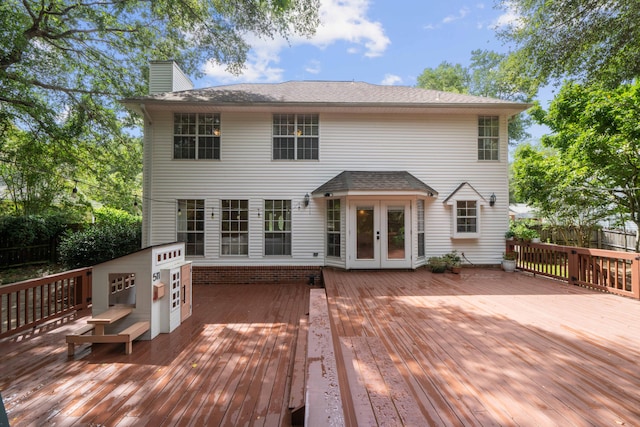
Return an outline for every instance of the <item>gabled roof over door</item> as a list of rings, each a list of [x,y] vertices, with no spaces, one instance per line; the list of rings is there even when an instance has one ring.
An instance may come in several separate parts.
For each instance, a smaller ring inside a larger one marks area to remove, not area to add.
[[[410,195],[426,197],[434,197],[438,194],[434,189],[406,171],[344,171],[339,174],[316,189],[311,193],[315,197],[333,197],[359,195]]]

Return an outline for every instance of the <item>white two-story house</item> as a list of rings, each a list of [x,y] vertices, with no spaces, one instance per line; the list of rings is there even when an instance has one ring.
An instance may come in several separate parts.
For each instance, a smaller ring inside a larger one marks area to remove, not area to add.
[[[345,269],[415,269],[426,264],[429,257],[442,255],[455,249],[476,266],[500,263],[509,217],[508,188],[507,123],[510,117],[528,108],[526,104],[410,87],[382,86],[358,82],[296,81],[274,84],[242,84],[196,89],[173,61],[160,61],[151,63],[149,96],[125,99],[123,103],[144,117],[143,247],[176,241],[186,241],[187,258],[194,263],[194,282],[233,282],[299,280],[317,276],[323,266]]]

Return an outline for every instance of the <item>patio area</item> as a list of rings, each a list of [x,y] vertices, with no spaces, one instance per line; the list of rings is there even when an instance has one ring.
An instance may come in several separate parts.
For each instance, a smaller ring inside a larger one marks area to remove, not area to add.
[[[324,277],[341,379],[345,425],[451,425],[587,426],[596,425],[640,425],[640,301],[599,292],[525,274],[486,269],[464,269],[462,274],[433,274],[424,269],[416,271],[326,271]],[[237,425],[290,426],[289,402],[299,325],[309,310],[309,286],[284,284],[276,285],[193,286],[194,315],[171,334],[162,334],[152,341],[135,341],[132,355],[125,355],[121,343],[78,347],[74,358],[68,358],[64,336],[85,323],[82,314],[0,341],[0,390],[12,426]]]

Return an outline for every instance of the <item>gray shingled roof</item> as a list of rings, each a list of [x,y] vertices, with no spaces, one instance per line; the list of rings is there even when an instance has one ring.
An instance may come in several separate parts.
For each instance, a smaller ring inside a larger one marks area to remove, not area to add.
[[[124,100],[125,103],[134,102],[172,102],[229,104],[233,105],[252,104],[297,104],[346,105],[353,104],[378,106],[401,105],[413,106],[430,105],[467,105],[513,107],[524,110],[530,105],[490,98],[423,89],[414,87],[377,85],[361,82],[313,81],[291,81],[277,84],[241,84],[220,86],[176,92],[169,92]]]
[[[345,171],[325,183],[312,192],[313,195],[324,195],[328,193],[334,193],[352,191],[376,191],[380,192],[395,191],[418,191],[433,196],[437,195],[436,191],[406,171]]]

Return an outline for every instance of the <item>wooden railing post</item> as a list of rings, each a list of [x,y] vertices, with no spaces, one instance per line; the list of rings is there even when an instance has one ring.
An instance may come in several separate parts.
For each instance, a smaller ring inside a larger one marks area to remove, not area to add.
[[[568,261],[567,265],[568,271],[568,283],[571,285],[575,285],[579,278],[579,256],[576,250],[572,249],[568,252]]]
[[[632,261],[631,270],[631,281],[633,297],[640,300],[640,256],[636,256]]]

